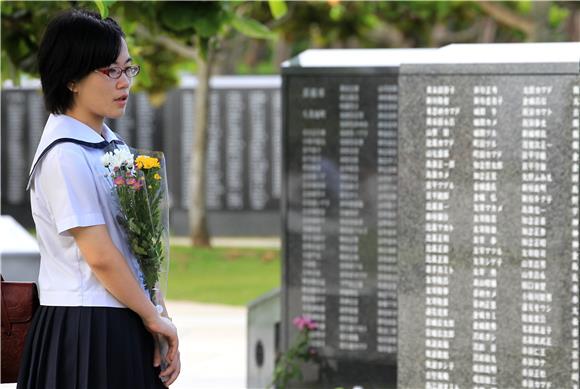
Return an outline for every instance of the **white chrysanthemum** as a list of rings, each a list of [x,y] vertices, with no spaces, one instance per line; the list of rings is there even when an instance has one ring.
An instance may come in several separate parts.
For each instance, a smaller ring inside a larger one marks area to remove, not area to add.
[[[121,168],[123,165],[129,169],[133,169],[134,159],[133,155],[128,148],[116,148],[113,152],[109,152],[105,153],[101,159],[104,165],[112,170],[116,168]]]
[[[101,157],[101,160],[104,166],[108,168],[111,164],[112,160],[112,153],[108,152]]]

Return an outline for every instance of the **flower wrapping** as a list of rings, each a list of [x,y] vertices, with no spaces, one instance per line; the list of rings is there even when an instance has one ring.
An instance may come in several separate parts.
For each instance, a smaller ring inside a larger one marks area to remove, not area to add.
[[[116,145],[111,149],[106,151],[102,158],[102,163],[106,167],[113,185],[112,190],[112,197],[117,206],[118,211],[116,219],[123,229],[126,235],[128,245],[139,266],[139,274],[140,280],[151,300],[161,314],[164,310],[163,301],[167,286],[167,281],[169,266],[169,217],[168,194],[164,156],[162,152],[138,150]],[[167,345],[159,339],[162,355],[165,357]]]

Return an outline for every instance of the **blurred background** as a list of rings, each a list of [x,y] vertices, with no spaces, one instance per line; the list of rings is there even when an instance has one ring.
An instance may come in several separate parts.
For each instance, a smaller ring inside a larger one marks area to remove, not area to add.
[[[133,61],[141,66],[125,116],[108,123],[132,146],[165,152],[170,195],[171,243],[171,265],[168,294],[182,335],[191,348],[183,355],[189,365],[175,387],[244,387],[246,355],[246,306],[263,294],[279,287],[281,278],[280,243],[280,202],[283,188],[281,79],[279,73],[281,63],[310,48],[396,48],[439,47],[452,43],[580,41],[580,4],[576,2],[546,1],[512,1],[429,2],[389,1],[374,2],[329,0],[323,1],[192,2],[145,1],[141,2],[105,1],[1,1],[1,214],[13,218],[34,236],[34,230],[26,186],[28,171],[46,119],[37,73],[36,54],[45,25],[60,11],[74,7],[88,8],[117,20],[123,27]],[[206,341],[213,334],[222,340]],[[224,364],[231,368],[224,379]],[[2,239],[11,238],[9,231]]]

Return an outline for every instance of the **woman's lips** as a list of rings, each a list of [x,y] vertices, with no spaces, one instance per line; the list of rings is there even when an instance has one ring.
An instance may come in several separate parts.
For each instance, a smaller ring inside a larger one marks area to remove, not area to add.
[[[128,95],[124,95],[124,96],[118,98],[114,100],[116,103],[122,106],[125,106],[127,102],[128,98]]]

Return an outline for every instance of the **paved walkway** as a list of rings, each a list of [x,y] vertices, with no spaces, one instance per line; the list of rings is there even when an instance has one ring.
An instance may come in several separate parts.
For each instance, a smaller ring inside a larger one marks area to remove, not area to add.
[[[179,332],[182,367],[182,374],[170,388],[174,389],[240,389],[246,387],[246,308],[211,305],[187,302],[178,302],[170,301],[166,306]]]
[[[246,308],[173,301],[167,301],[167,308],[179,332],[182,367],[181,375],[170,388],[175,389],[241,389],[246,387]],[[1,384],[0,389],[15,389],[17,384]]]
[[[281,240],[277,237],[216,237],[211,239],[212,246],[217,247],[253,248],[281,248]],[[170,245],[180,245],[187,246],[191,245],[190,237],[170,237]]]

